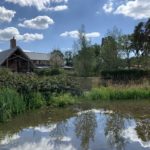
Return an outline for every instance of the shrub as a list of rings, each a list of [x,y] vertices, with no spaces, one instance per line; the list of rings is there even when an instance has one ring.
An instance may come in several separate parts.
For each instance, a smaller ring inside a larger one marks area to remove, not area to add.
[[[37,75],[42,76],[49,76],[58,75],[62,74],[62,71],[58,68],[46,68],[42,69],[35,69],[34,71]]]
[[[75,98],[69,94],[61,94],[59,95],[54,95],[52,98],[51,104],[54,106],[63,107],[67,105],[71,105],[75,103]]]
[[[53,68],[52,70],[51,68],[50,75],[54,76],[52,75],[58,75],[62,73],[60,69],[58,68]]]
[[[38,108],[42,107],[45,103],[45,101],[41,93],[37,92],[35,92],[31,94],[30,101],[29,100],[30,104],[30,108],[35,109],[33,108]]]

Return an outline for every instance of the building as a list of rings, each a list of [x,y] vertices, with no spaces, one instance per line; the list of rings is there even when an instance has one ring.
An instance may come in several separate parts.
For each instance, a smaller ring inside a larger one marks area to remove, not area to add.
[[[14,38],[10,40],[10,49],[0,52],[0,67],[7,68],[11,69],[13,72],[31,72],[33,70],[34,66],[31,60],[30,59],[23,51],[20,47],[16,46],[16,41]]]
[[[29,52],[25,52],[25,53],[30,59],[34,65],[35,68],[46,68],[50,66],[50,54],[48,53],[43,53]]]
[[[21,48],[16,45],[16,40],[13,36],[13,39],[10,40],[10,49],[0,52],[0,67],[4,68],[8,68],[12,70],[14,72],[29,72],[33,71],[34,68],[37,68],[48,67],[49,65],[50,54],[42,53],[28,52],[24,52]]]

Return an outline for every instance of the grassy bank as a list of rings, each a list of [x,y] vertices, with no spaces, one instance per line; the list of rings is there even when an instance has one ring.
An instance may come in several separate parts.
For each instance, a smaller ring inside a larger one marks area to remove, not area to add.
[[[62,106],[73,103],[73,100],[70,100],[71,95],[79,95],[80,93],[80,89],[78,88],[78,84],[71,78],[68,77],[64,75],[52,76],[38,76],[34,73],[30,74],[22,74],[14,73],[10,71],[7,69],[0,69],[0,121],[4,121],[8,120],[14,116],[28,110],[35,109],[45,106]],[[60,101],[57,100],[60,99]],[[69,93],[71,94],[66,94]]]
[[[6,69],[0,71],[0,122],[6,121],[15,116],[21,113],[25,112],[29,110],[36,109],[47,106],[52,107],[62,107],[75,104],[82,102],[86,103],[88,99],[90,101],[95,100],[99,102],[109,100],[109,101],[122,100],[139,100],[146,99],[150,100],[150,90],[149,86],[143,86],[145,85],[137,86],[122,86],[105,87],[95,88],[90,91],[86,92],[82,92],[78,85],[77,81],[74,79],[64,75],[62,76],[38,76],[34,74],[21,74],[13,73]]]
[[[150,88],[146,87],[102,87],[98,88],[95,88],[90,91],[82,93],[84,94],[80,96],[74,96],[69,93],[47,93],[48,96],[46,98],[45,94],[38,92],[32,92],[25,95],[21,93],[18,93],[17,90],[8,88],[4,88],[0,89],[0,121],[5,121],[21,113],[32,109],[36,109],[44,106],[57,107],[62,107],[75,104],[81,102],[81,101],[86,103],[86,101],[97,101],[102,102],[107,100],[112,101],[121,100],[141,100],[145,99],[150,100]]]
[[[27,95],[23,95],[18,93],[15,89],[3,88],[4,89],[0,89],[0,122],[2,122],[6,121],[19,114],[29,110],[36,109],[46,106],[57,107],[65,107],[63,106],[74,104],[76,100],[71,94],[64,93],[62,94],[52,94],[50,98],[49,96],[49,99],[45,98],[40,92],[36,92],[30,93]]]
[[[92,100],[112,100],[110,101],[115,100],[135,100],[150,99],[150,88],[148,87],[123,87],[117,86],[119,87],[107,87],[95,88],[90,91],[85,93],[84,95],[85,99]]]

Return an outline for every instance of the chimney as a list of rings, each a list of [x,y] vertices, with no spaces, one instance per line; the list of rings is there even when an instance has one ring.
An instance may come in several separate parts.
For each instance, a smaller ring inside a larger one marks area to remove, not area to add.
[[[10,41],[10,47],[11,49],[16,48],[16,40],[14,36]]]

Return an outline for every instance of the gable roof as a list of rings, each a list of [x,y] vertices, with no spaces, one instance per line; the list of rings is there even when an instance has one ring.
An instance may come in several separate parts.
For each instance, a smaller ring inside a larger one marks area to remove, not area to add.
[[[13,53],[15,52],[17,48],[13,48],[15,49],[10,49],[3,51],[0,52],[0,65]]]
[[[30,58],[25,54],[27,53],[23,52],[23,51],[20,47],[16,46],[18,47],[6,50],[0,52],[0,65],[2,65],[6,59],[10,57],[15,51],[19,50],[20,51],[30,60]]]
[[[49,61],[50,59],[50,54],[48,53],[43,53],[29,52],[25,52],[28,57],[32,60],[44,60]]]

